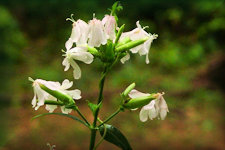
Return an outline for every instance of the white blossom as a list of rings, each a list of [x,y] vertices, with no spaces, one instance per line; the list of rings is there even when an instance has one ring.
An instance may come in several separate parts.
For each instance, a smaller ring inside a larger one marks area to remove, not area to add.
[[[76,62],[74,61],[77,60],[81,61],[83,62],[87,64],[88,64],[92,63],[93,59],[94,58],[92,54],[87,51],[87,48],[83,47],[76,47],[71,49],[72,45],[71,44],[71,39],[69,39],[66,43],[65,45],[67,50],[65,56],[64,61],[63,59],[62,65],[65,66],[64,71],[67,71],[70,67],[71,65],[74,70],[73,73],[73,75],[75,79],[79,79],[81,76],[81,72],[80,68]]]
[[[104,26],[104,32],[106,33],[107,37],[107,39],[109,39],[113,41],[115,39],[116,35],[115,30],[117,26],[117,24],[114,16],[109,15],[105,15],[105,16],[102,20],[102,22]]]
[[[89,29],[89,25],[84,21],[79,19],[79,21],[78,19],[75,23],[74,21],[72,31],[70,38],[71,39],[70,42],[75,43],[77,44],[75,45],[83,45],[87,44]]]
[[[147,38],[149,39],[142,44],[131,49],[129,50],[133,53],[139,53],[140,56],[145,55],[146,55],[146,61],[147,65],[149,63],[149,59],[148,56],[152,41],[158,37],[158,35],[156,34],[147,33],[141,26],[139,23],[139,21],[136,22],[137,27],[138,28],[136,28],[131,31],[122,33],[120,40],[122,40],[126,37],[129,37],[132,41],[136,40],[145,39],[143,38]]]
[[[39,84],[42,84],[48,88],[52,90],[56,90],[62,92],[62,93],[70,95],[73,99],[77,100],[81,98],[81,91],[77,89],[73,90],[67,90],[72,87],[73,83],[71,80],[71,82],[67,79],[64,80],[61,85],[59,82],[48,81],[40,79],[36,79],[34,82],[32,79],[29,79],[33,81],[34,96],[32,100],[32,105],[35,109],[36,111],[39,107],[44,105],[45,104],[45,100],[48,100],[57,101],[57,99],[42,89],[41,88]],[[57,105],[46,105],[46,110],[50,111],[48,112],[53,112],[57,107]],[[69,109],[66,109],[65,106],[61,106],[61,109],[63,113],[69,113],[73,110]]]
[[[92,47],[99,47],[101,45],[105,45],[107,42],[107,36],[105,32],[104,31],[104,27],[102,21],[95,18],[93,18],[93,19],[89,21],[89,30],[88,41],[88,45]]]
[[[143,122],[147,121],[148,118],[152,120],[153,119],[157,117],[162,119],[160,120],[164,120],[167,114],[167,112],[169,112],[167,104],[165,100],[162,95],[165,93],[162,94],[158,93],[156,99],[151,101],[150,103],[142,108],[139,115],[141,121]]]

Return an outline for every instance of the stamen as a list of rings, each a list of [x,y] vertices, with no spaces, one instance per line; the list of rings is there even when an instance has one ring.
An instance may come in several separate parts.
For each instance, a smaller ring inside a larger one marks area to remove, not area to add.
[[[68,20],[74,23],[75,22],[76,22],[74,18],[73,17],[74,14],[71,14],[70,18],[66,18],[66,21],[68,21]]]
[[[149,28],[149,26],[145,26],[144,28],[143,26],[143,30],[146,30],[144,29]]]

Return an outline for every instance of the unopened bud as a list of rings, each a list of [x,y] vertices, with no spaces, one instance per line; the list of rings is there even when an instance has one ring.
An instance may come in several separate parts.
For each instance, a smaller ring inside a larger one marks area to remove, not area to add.
[[[41,88],[42,89],[48,93],[61,101],[66,104],[74,104],[75,102],[72,98],[72,97],[64,93],[57,90],[54,90],[50,89],[43,84],[39,83],[39,85]]]
[[[123,105],[123,107],[129,109],[133,109],[141,107],[146,105],[152,100],[156,99],[156,98],[155,94],[150,94],[152,95],[139,97],[137,98],[133,98],[128,101],[128,102]]]
[[[126,97],[130,92],[130,91],[134,89],[136,85],[137,84],[133,83],[131,84],[126,88],[122,94],[124,94],[122,95]]]
[[[130,49],[137,46],[142,44],[147,40],[150,38],[145,38],[143,39],[137,40],[129,42],[116,48],[116,51],[118,51],[122,52]]]

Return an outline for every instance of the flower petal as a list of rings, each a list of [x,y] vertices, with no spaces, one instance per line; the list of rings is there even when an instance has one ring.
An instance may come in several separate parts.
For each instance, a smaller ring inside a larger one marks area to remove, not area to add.
[[[146,122],[148,118],[148,112],[150,112],[146,109],[142,108],[140,112],[139,117],[142,122]]]
[[[57,105],[46,105],[46,107],[45,107],[47,111],[49,111],[51,114],[57,107]]]
[[[79,79],[81,76],[81,72],[80,68],[75,61],[71,60],[70,63],[74,70],[73,69],[73,73],[74,79]]]
[[[68,58],[64,58],[63,62],[62,63],[63,66],[65,66],[64,71],[66,71],[70,68],[70,64],[69,63]]]
[[[144,96],[148,96],[151,94],[147,93],[143,93],[139,91],[136,90],[136,89],[132,89],[134,90],[130,90],[132,91],[128,94],[130,98],[136,98]]]
[[[123,62],[123,65],[126,61],[130,59],[130,54],[128,53],[120,60],[122,64]]]
[[[73,84],[73,81],[70,82],[68,79],[66,79],[62,82],[61,89],[67,90],[65,89],[67,89],[71,88]]]
[[[71,38],[69,38],[67,42],[66,41],[65,46],[67,50],[71,49],[71,48],[73,44],[73,42]]]
[[[77,100],[81,98],[81,91],[77,89],[73,90],[66,91],[66,93],[70,95],[72,98]]]
[[[71,113],[72,111],[72,109],[68,109],[64,107],[66,106],[61,106],[61,109],[62,113],[67,114]]]

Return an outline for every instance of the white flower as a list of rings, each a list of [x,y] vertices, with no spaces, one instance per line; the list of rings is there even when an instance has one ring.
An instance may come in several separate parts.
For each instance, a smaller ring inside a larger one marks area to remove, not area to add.
[[[78,20],[75,22],[73,24],[72,32],[70,38],[71,39],[70,42],[75,43],[77,44],[75,45],[83,45],[87,44],[89,29],[89,27],[87,23],[82,20],[78,19],[80,20]]]
[[[169,112],[167,104],[165,100],[162,95],[165,93],[162,94],[158,93],[156,99],[151,101],[148,105],[145,106],[141,109],[140,114],[139,116],[141,121],[143,122],[147,121],[148,118],[152,119],[151,120],[157,117],[160,118],[162,119],[160,120],[164,120],[167,114],[167,112]]]
[[[104,26],[104,32],[106,33],[107,37],[107,39],[109,39],[113,41],[115,39],[116,35],[115,30],[117,26],[117,24],[114,16],[109,15],[105,15],[105,16],[102,20],[102,22]]]
[[[133,89],[133,91],[132,89],[128,95],[131,99],[145,96],[149,96],[151,94],[147,93],[143,93],[135,89]],[[133,109],[131,110],[134,110],[139,109],[137,108]]]
[[[93,56],[91,53],[87,52],[87,48],[83,47],[76,47],[71,49],[72,45],[71,44],[71,39],[69,39],[66,43],[65,45],[67,50],[65,56],[64,61],[63,59],[62,65],[65,66],[64,72],[65,71],[66,71],[70,68],[70,64],[74,70],[73,73],[73,75],[75,79],[79,79],[81,76],[81,72],[80,68],[76,62],[74,61],[77,60],[81,61],[87,64],[93,63],[92,62],[94,57]]]
[[[101,45],[105,45],[107,42],[107,36],[105,32],[104,33],[104,28],[103,23],[99,20],[95,18],[89,21],[89,30],[88,41],[88,45],[92,47],[99,47]]]
[[[131,49],[129,50],[133,53],[139,53],[140,56],[145,55],[146,55],[146,61],[147,65],[149,63],[149,59],[148,56],[152,41],[158,37],[158,35],[156,34],[147,33],[141,26],[139,23],[139,21],[136,22],[137,28],[136,28],[129,32],[122,33],[120,40],[122,40],[126,37],[129,37],[132,41],[142,39],[147,38],[149,39],[142,44]]]
[[[62,82],[62,86],[59,82],[48,81],[40,79],[36,79],[34,82],[33,80],[34,96],[32,100],[32,105],[35,109],[36,111],[39,107],[44,105],[46,99],[47,100],[57,101],[57,99],[42,89],[41,88],[39,84],[43,84],[44,85],[48,88],[52,90],[57,90],[63,93],[70,95],[72,98],[77,100],[81,98],[81,91],[77,89],[73,90],[68,90],[73,84],[72,80],[71,82],[67,79],[66,79]],[[53,112],[57,107],[57,105],[46,105],[46,110],[50,111],[48,112]],[[63,113],[69,113],[73,110],[69,109],[66,109],[65,106],[61,106],[61,109]]]

